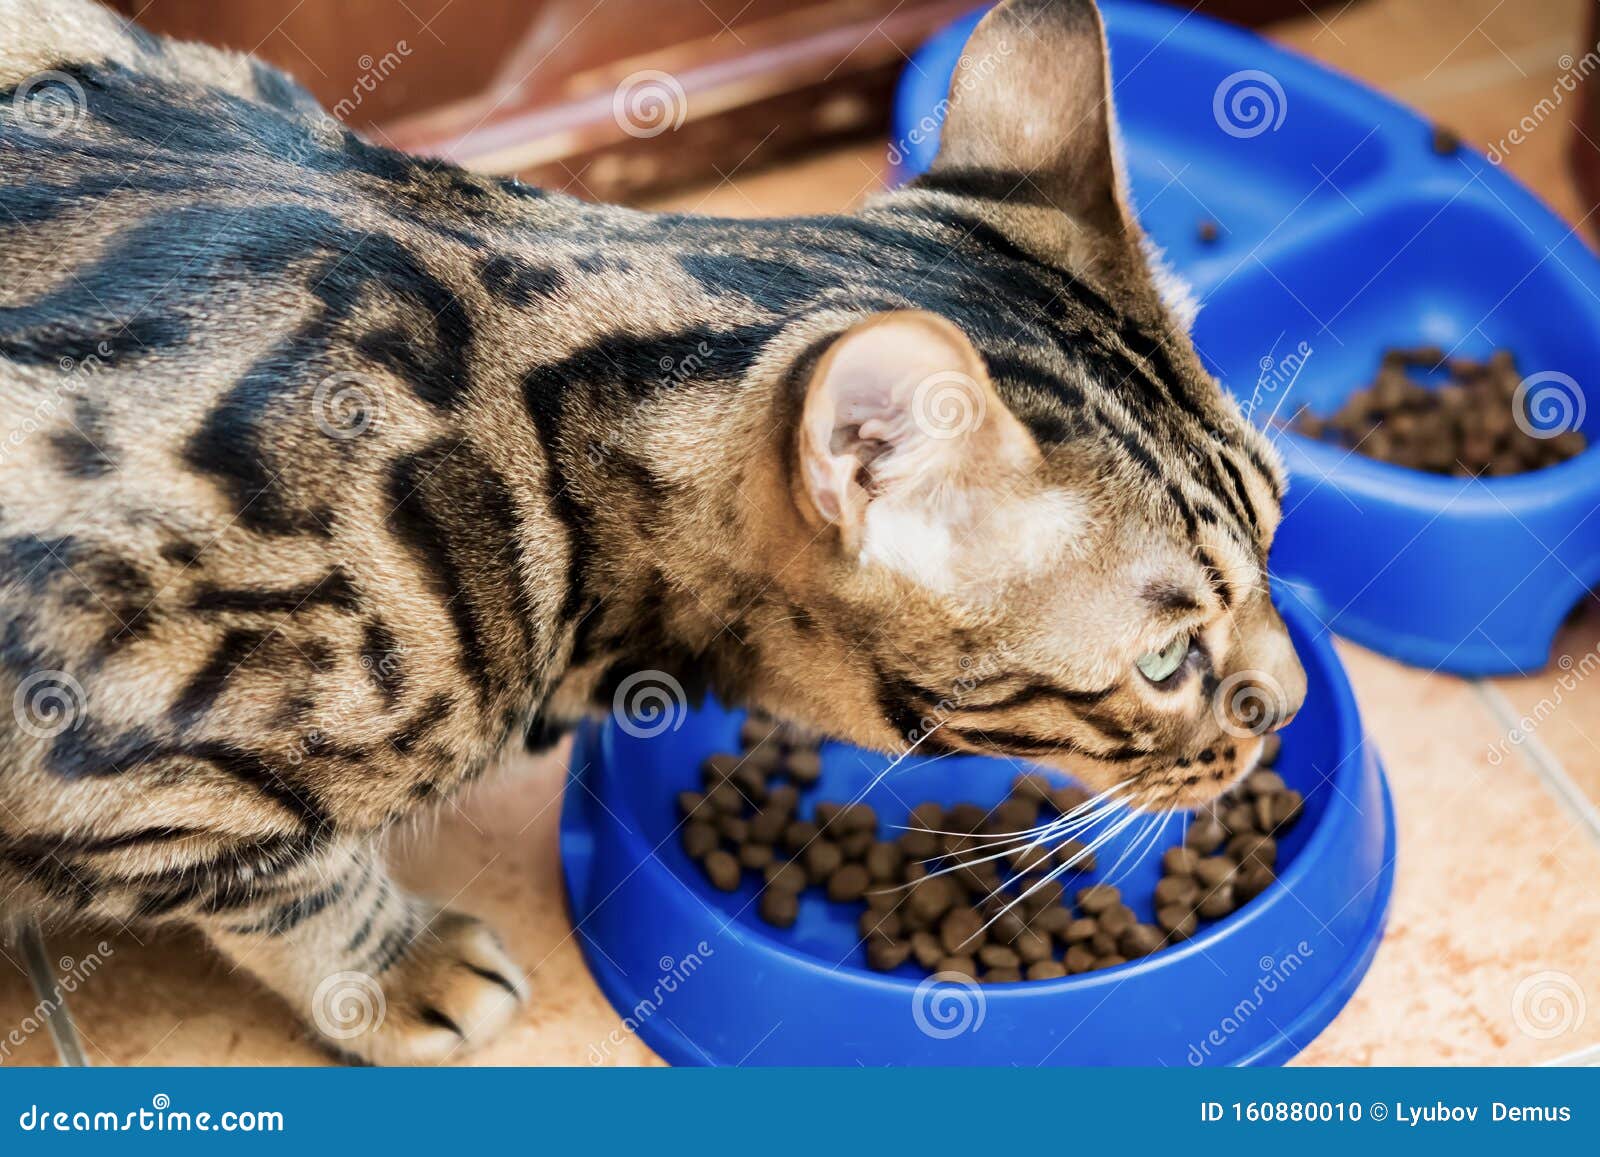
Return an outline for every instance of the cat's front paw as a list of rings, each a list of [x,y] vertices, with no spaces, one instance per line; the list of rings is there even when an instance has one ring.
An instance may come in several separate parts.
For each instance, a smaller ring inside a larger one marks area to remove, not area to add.
[[[378,976],[354,972],[336,974],[323,981],[313,998],[311,1020],[334,1049],[355,1059],[379,1065],[435,1065],[457,1059],[500,1033],[528,997],[524,977],[487,924],[472,917],[445,909],[406,949],[400,959]]]

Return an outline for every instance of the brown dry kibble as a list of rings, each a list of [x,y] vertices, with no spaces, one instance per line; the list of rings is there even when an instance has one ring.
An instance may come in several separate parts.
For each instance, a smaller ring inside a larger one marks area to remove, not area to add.
[[[741,866],[746,869],[759,871],[773,863],[774,855],[772,847],[767,844],[752,842],[747,842],[740,846],[737,854],[737,858]]]
[[[786,891],[797,894],[805,890],[809,883],[805,868],[797,861],[787,861],[780,863],[770,863],[764,871],[764,879],[769,888],[780,891]]]
[[[879,939],[893,941],[900,939],[904,930],[901,918],[894,912],[885,912],[869,909],[862,913],[858,921],[858,931],[862,940]]]
[[[1021,962],[1020,956],[1011,948],[997,944],[986,944],[977,950],[977,960],[987,968],[1018,968]]]
[[[840,867],[829,876],[827,883],[827,894],[829,899],[835,902],[848,902],[861,899],[871,883],[867,870],[859,864],[849,863]]]
[[[1097,919],[1101,931],[1112,937],[1119,938],[1123,932],[1137,923],[1136,915],[1131,908],[1124,904],[1118,903],[1102,911]]]
[[[904,964],[911,955],[911,947],[907,942],[876,939],[868,944],[867,953],[867,965],[875,971],[885,972],[894,970]]]
[[[964,954],[948,954],[938,961],[935,969],[935,973],[949,973],[976,979],[978,972],[977,964],[972,956]]]
[[[948,912],[940,922],[939,933],[941,942],[950,955],[973,953],[983,942],[983,918],[974,908],[962,907]]]
[[[780,760],[815,752],[786,740],[766,740],[758,751],[713,756],[705,762],[706,791],[680,793],[676,802],[685,819],[681,837],[687,854],[698,860],[715,888],[735,892],[749,870],[761,886],[757,908],[760,918],[781,929],[795,925],[805,889],[822,884],[830,903],[860,904],[857,919],[868,967],[889,972],[912,960],[922,972],[952,971],[986,984],[1057,979],[1138,959],[1197,932],[1200,920],[1221,918],[1272,885],[1279,835],[1302,814],[1305,800],[1268,767],[1280,754],[1276,735],[1264,742],[1260,769],[1192,822],[1184,845],[1166,850],[1162,858],[1163,876],[1154,892],[1155,924],[1142,923],[1117,888],[1100,882],[1078,890],[1070,902],[1059,879],[1007,879],[1006,861],[952,865],[948,875],[931,876],[921,860],[942,854],[983,855],[991,850],[977,834],[1000,835],[1035,826],[1042,806],[1069,811],[1089,797],[1076,787],[1055,787],[1039,772],[1018,777],[1011,796],[992,808],[972,802],[918,805],[906,822],[908,830],[894,840],[877,840],[878,817],[869,805],[822,800],[812,804],[815,820],[795,819],[802,792],[786,781]],[[1011,855],[1012,867],[1037,870],[1065,862],[1085,849],[1068,840],[1061,845]],[[1402,399],[1412,396],[1412,385],[1394,377],[1401,365],[1443,358],[1439,350],[1394,351],[1386,367],[1389,394]],[[1093,871],[1092,857],[1074,868]],[[779,847],[797,858],[781,860]]]
[[[1271,867],[1259,863],[1252,863],[1241,867],[1234,884],[1235,897],[1242,903],[1257,896],[1273,883],[1276,877]]]
[[[818,837],[819,829],[813,821],[797,820],[789,823],[783,832],[783,845],[790,853],[799,854]]]
[[[1188,876],[1166,876],[1159,881],[1155,889],[1154,898],[1157,907],[1169,904],[1192,904],[1199,898],[1200,890],[1195,880]]]
[[[1169,849],[1163,854],[1162,867],[1168,877],[1193,875],[1201,859],[1200,855],[1191,848],[1180,845]]]
[[[1168,935],[1171,939],[1178,940],[1190,938],[1198,928],[1198,921],[1188,905],[1169,905],[1158,910],[1156,914],[1156,922]]]
[[[711,824],[696,820],[685,824],[682,835],[682,842],[685,853],[692,859],[698,860],[702,859],[720,846],[720,837],[715,827]]]
[[[761,844],[774,845],[780,841],[788,822],[784,813],[771,807],[769,801],[769,806],[756,814],[749,822],[749,839]]]
[[[1111,885],[1097,884],[1079,890],[1076,897],[1076,902],[1079,909],[1088,915],[1097,915],[1109,909],[1121,901],[1120,891]]]
[[[1202,890],[1212,890],[1228,882],[1233,876],[1237,867],[1234,862],[1223,855],[1202,858],[1196,868],[1195,875]]]
[[[1202,815],[1196,817],[1191,823],[1185,835],[1184,845],[1203,855],[1208,855],[1220,847],[1227,837],[1226,833],[1221,824],[1214,818],[1208,815]]]
[[[1118,944],[1121,954],[1129,958],[1134,958],[1148,955],[1158,950],[1164,943],[1165,938],[1162,930],[1152,925],[1136,924],[1123,932],[1119,939]]]
[[[955,889],[947,877],[938,876],[924,878],[913,884],[909,891],[908,908],[924,919],[931,922],[942,918],[956,902]]]
[[[1504,477],[1556,465],[1584,452],[1588,441],[1582,431],[1568,430],[1542,437],[1525,431],[1514,410],[1521,375],[1509,350],[1496,350],[1487,361],[1448,356],[1436,346],[1386,351],[1374,384],[1351,395],[1330,420],[1303,410],[1289,424],[1298,433],[1322,441],[1330,441],[1368,457],[1425,472],[1448,475]],[[1450,376],[1450,382],[1431,389],[1411,373],[1432,371],[1442,365]]]
[[[898,882],[902,877],[905,861],[905,853],[897,844],[886,842],[874,842],[868,850],[864,859],[864,863],[871,877],[875,882],[884,883]]]
[[[713,886],[722,891],[729,893],[738,889],[741,877],[740,865],[735,857],[727,851],[719,849],[707,855],[703,862],[704,869]]]
[[[775,927],[786,928],[790,927],[796,922],[798,915],[799,898],[797,894],[787,890],[770,886],[762,892],[759,907],[759,914],[765,922]]]
[[[1056,847],[1055,856],[1057,864],[1075,872],[1090,872],[1095,870],[1097,863],[1095,855],[1083,842],[1076,839],[1068,839]]]
[[[912,953],[920,966],[930,971],[937,971],[945,953],[938,937],[927,931],[918,931],[912,934],[910,942]]]
[[[1061,934],[1062,939],[1070,944],[1089,941],[1099,930],[1098,924],[1093,918],[1081,917],[1072,920],[1065,928]]]
[[[1217,919],[1232,912],[1236,906],[1233,887],[1227,882],[1203,895],[1195,910],[1202,917],[1208,919]]]
[[[820,884],[829,879],[843,864],[843,855],[838,846],[819,836],[805,848],[803,855],[806,868],[812,884]]]

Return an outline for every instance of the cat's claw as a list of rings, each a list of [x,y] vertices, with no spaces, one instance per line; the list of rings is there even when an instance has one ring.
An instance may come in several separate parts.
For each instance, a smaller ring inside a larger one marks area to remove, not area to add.
[[[313,1003],[312,1022],[333,1048],[357,1060],[380,1065],[433,1065],[457,1060],[503,1031],[527,999],[527,981],[488,926],[475,918],[447,910],[438,915],[397,964],[378,979],[355,974],[346,976],[342,993],[338,981],[326,981]]]

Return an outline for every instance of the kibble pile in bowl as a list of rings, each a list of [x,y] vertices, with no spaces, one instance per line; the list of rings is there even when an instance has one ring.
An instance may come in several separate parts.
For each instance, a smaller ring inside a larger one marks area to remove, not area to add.
[[[1221,918],[1264,891],[1275,879],[1277,836],[1299,819],[1304,801],[1271,769],[1280,745],[1270,736],[1260,769],[1190,822],[1182,845],[1167,850],[1153,898],[1154,923],[1142,923],[1115,885],[1090,880],[1097,867],[1092,851],[1075,839],[1049,845],[1015,835],[1035,830],[1042,817],[1074,815],[1091,802],[1088,793],[1035,772],[1018,776],[1008,797],[997,805],[924,803],[910,810],[893,839],[880,836],[881,816],[862,802],[818,801],[802,819],[802,796],[821,776],[817,744],[769,720],[751,716],[741,734],[743,754],[713,754],[702,766],[703,789],[679,795],[683,846],[718,890],[734,892],[748,872],[761,875],[759,915],[773,927],[792,927],[804,902],[859,906],[859,948],[869,969],[891,972],[910,962],[927,973],[954,973],[986,983],[1047,980],[1114,966],[1193,936],[1203,921]]]
[[[1516,361],[1509,350],[1499,349],[1486,361],[1449,356],[1435,345],[1385,351],[1375,383],[1352,394],[1335,414],[1325,418],[1303,409],[1290,425],[1298,433],[1344,447],[1369,458],[1427,472],[1460,477],[1509,476],[1560,464],[1584,451],[1586,436],[1577,429],[1543,430],[1527,412]],[[1431,373],[1443,367],[1451,380],[1433,389],[1418,375]]]

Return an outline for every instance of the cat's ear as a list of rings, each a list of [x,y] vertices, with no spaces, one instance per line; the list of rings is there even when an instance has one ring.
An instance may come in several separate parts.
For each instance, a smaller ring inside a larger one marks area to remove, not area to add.
[[[941,146],[929,177],[957,184],[979,178],[992,184],[1012,176],[1017,198],[1042,197],[1078,223],[1103,233],[1124,234],[1132,229],[1118,157],[1106,42],[1099,12],[1092,0],[1006,0],[988,13],[973,31],[951,83],[949,109],[941,131]]]
[[[859,555],[888,552],[903,556],[908,526],[933,527],[944,536],[984,505],[983,497],[1003,490],[1037,463],[1041,454],[1031,434],[998,397],[979,354],[959,328],[937,315],[920,311],[894,311],[876,315],[838,336],[817,363],[807,385],[798,434],[799,480],[811,515],[838,527],[845,548]]]

